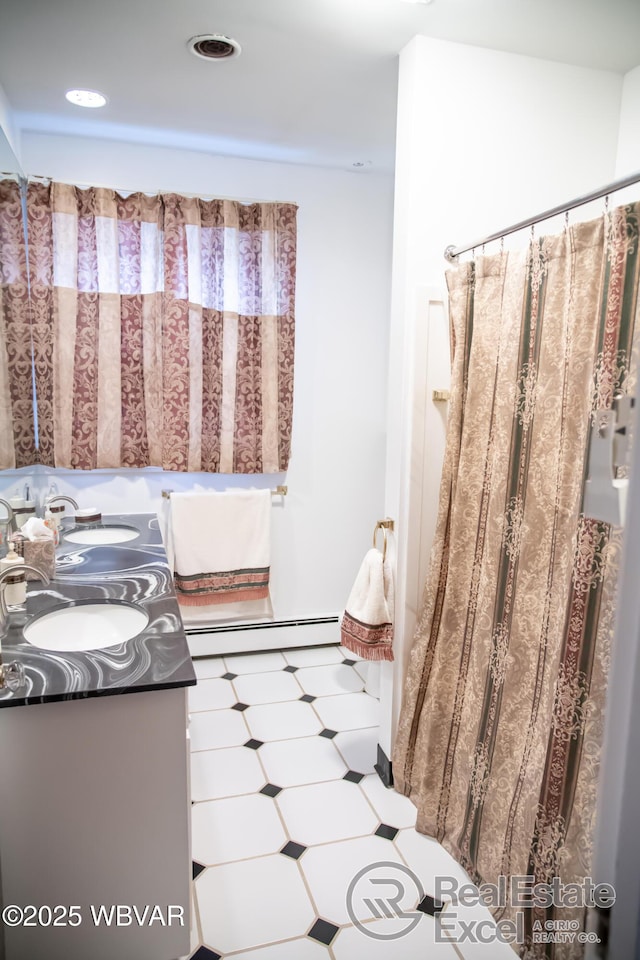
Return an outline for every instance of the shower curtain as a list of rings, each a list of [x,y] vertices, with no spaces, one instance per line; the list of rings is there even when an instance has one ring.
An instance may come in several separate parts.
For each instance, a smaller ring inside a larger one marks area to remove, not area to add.
[[[417,829],[438,839],[476,881],[496,882],[500,875],[534,875],[538,883],[558,876],[565,883],[589,877],[603,717],[614,617],[615,590],[622,531],[581,512],[590,425],[619,393],[635,393],[639,260],[637,203],[532,243],[527,251],[479,258],[448,272],[452,337],[452,395],[436,532],[427,582],[414,640],[392,765],[397,785],[418,807]],[[584,920],[583,911],[540,907],[523,911],[527,941],[522,956],[580,957],[582,946],[532,944],[534,924],[563,917]],[[514,917],[512,907],[495,915]]]

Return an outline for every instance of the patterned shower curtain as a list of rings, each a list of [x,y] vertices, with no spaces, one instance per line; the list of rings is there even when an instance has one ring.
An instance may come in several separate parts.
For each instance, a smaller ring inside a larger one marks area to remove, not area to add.
[[[617,393],[635,394],[639,275],[638,204],[618,208],[609,216],[533,242],[526,253],[486,256],[448,272],[452,337],[453,385],[437,525],[428,578],[412,650],[393,764],[398,789],[411,797],[418,809],[417,829],[438,839],[476,881],[496,882],[500,875],[534,875],[538,883],[558,876],[565,883],[589,877],[604,708],[610,655],[621,529],[584,515],[582,502],[590,426],[600,410],[610,409]],[[581,945],[546,947],[530,942],[533,923],[563,917],[584,919],[582,911],[525,910],[527,944],[522,956],[580,957]]]
[[[0,197],[0,233],[14,231],[3,247],[3,336],[0,354],[0,390],[9,398],[11,443],[0,433],[0,468],[34,463],[79,469],[157,466],[169,470],[233,473],[264,473],[286,471],[290,454],[293,390],[296,205],[206,200],[175,195],[149,196],[138,192],[125,197],[105,188],[82,189],[65,184],[27,184],[28,258],[18,232],[20,212],[16,186],[5,182]],[[37,425],[32,418],[31,375],[35,386]],[[26,262],[30,293],[26,298]]]

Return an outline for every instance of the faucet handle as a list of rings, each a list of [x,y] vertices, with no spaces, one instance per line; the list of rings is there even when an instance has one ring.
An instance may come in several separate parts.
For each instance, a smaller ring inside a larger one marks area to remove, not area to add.
[[[15,690],[24,685],[26,681],[26,678],[23,664],[17,661],[12,661],[5,664],[0,663],[0,688],[7,688],[11,690]]]

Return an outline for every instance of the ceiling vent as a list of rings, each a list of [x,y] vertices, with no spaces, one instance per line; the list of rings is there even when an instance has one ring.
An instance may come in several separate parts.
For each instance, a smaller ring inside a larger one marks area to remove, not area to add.
[[[201,58],[209,60],[227,60],[239,56],[241,52],[241,45],[235,40],[226,36],[214,34],[194,36],[188,42],[188,46],[192,53]]]

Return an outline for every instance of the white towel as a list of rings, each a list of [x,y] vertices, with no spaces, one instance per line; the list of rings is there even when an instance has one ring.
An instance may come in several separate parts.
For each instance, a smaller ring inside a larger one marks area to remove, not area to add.
[[[358,573],[341,620],[341,639],[342,645],[366,660],[393,660],[392,642],[393,638],[394,589],[391,565],[389,559],[384,559],[382,553],[375,547],[368,551]]]
[[[188,608],[234,604],[241,608],[244,603],[269,599],[271,495],[269,490],[193,493],[171,493],[168,554],[172,558],[176,592],[180,606]]]

